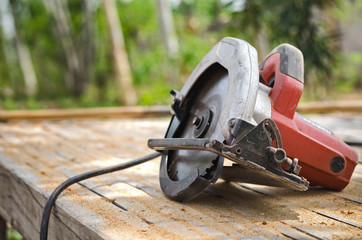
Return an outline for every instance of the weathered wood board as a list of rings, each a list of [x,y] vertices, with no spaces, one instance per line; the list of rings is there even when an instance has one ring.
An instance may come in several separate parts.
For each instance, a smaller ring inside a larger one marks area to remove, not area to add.
[[[360,162],[348,187],[340,193],[317,188],[310,189],[306,192],[237,183],[227,183],[220,180],[194,200],[184,204],[171,201],[163,196],[158,183],[159,158],[130,169],[86,180],[67,189],[59,198],[53,211],[49,228],[49,239],[241,239],[362,239],[362,166]],[[27,239],[37,239],[39,235],[41,214],[47,198],[55,187],[66,179],[79,173],[128,161],[152,152],[147,147],[147,138],[163,137],[170,119],[165,119],[89,119],[22,121],[12,121],[0,124],[0,215],[9,222]],[[342,137],[357,142],[362,139],[362,115],[311,115],[310,118],[342,135],[347,133]],[[356,146],[361,158],[362,151]]]
[[[110,118],[140,118],[160,116],[170,116],[170,106],[133,106],[127,107],[121,106],[123,107],[111,107],[91,108],[59,109],[26,110],[0,110],[0,121],[34,119],[47,119],[92,118],[101,118],[105,117]],[[353,112],[358,113],[362,112],[362,100],[357,100],[353,101],[344,101],[310,102],[302,102],[298,104],[297,112],[305,114],[308,113],[315,113],[348,112]]]

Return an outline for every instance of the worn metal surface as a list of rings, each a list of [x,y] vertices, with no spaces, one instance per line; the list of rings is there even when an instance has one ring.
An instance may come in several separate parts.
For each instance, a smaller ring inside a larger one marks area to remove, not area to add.
[[[62,194],[58,200],[51,219],[49,232],[52,239],[226,239],[362,239],[362,232],[362,167],[360,162],[352,177],[352,182],[340,193],[317,188],[302,192],[278,188],[225,182],[221,180],[210,186],[194,200],[183,204],[172,201],[163,196],[158,181],[159,159],[124,171],[84,181],[71,187]],[[147,147],[147,138],[158,138],[163,137],[170,119],[115,119],[99,120],[89,119],[87,120],[35,121],[16,121],[0,124],[0,215],[9,222],[28,239],[37,239],[39,234],[40,218],[46,199],[54,188],[67,178],[86,171],[127,161],[151,152]],[[354,125],[349,124],[348,118],[331,115],[309,117],[321,124],[328,122],[330,130],[350,129],[352,125],[358,132],[362,127],[362,115],[352,116]],[[362,151],[360,147],[356,146],[360,154],[360,160]],[[357,142],[359,138],[355,137],[353,142]],[[337,122],[338,126],[331,124]]]
[[[284,171],[281,166],[282,162],[287,161],[286,165],[291,168],[293,161],[286,157],[286,153],[282,148],[282,144],[281,137],[275,123],[272,119],[266,119],[255,127],[248,123],[242,120],[238,120],[238,124],[232,124],[232,126],[246,125],[250,131],[245,134],[242,129],[235,132],[235,140],[232,145],[225,144],[213,139],[175,138],[150,139],[148,142],[149,147],[156,150],[167,150],[167,154],[170,154],[170,150],[198,150],[199,152],[208,151],[216,154],[238,164],[234,167],[226,167],[222,170],[224,175],[223,179],[272,186],[280,186],[304,191],[308,189],[309,183],[304,179],[292,173],[298,166],[298,173],[300,168],[295,162],[292,171]],[[196,196],[211,182],[215,182],[219,175],[214,176],[213,172],[217,172],[214,166],[217,162],[204,172],[197,168],[187,168],[187,174],[180,179],[166,180],[164,176],[160,177],[161,187],[166,196],[181,202],[190,200]],[[162,164],[167,168],[164,174],[172,177],[172,170],[168,169],[173,165],[173,161]],[[203,189],[194,183],[197,181],[201,181],[207,184]],[[185,160],[193,163],[198,161],[198,157],[190,158]],[[179,171],[184,170],[185,163],[178,168]],[[276,141],[276,148],[272,147],[272,140]],[[175,185],[176,180],[181,182]]]

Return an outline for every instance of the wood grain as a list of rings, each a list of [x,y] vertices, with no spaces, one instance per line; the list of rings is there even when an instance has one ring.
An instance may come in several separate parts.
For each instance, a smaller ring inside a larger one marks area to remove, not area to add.
[[[140,106],[136,107],[114,107],[92,108],[88,108],[80,109],[82,108],[72,109],[55,109],[33,110],[0,110],[0,121],[16,120],[27,119],[57,119],[80,118],[140,118],[155,117],[170,116],[170,107],[166,106],[150,106],[144,107]]]
[[[314,102],[307,102],[299,103],[298,107],[297,108],[297,112],[304,114],[307,113],[322,113],[343,112],[352,112],[361,113],[362,111],[362,100],[356,100],[352,101],[336,101]]]
[[[317,188],[313,188],[305,192],[239,183],[228,183],[221,180],[207,188],[204,192],[191,202],[180,204],[164,197],[158,183],[159,158],[133,168],[83,181],[71,187],[61,194],[52,213],[49,229],[49,239],[291,239],[362,239],[361,228],[362,202],[362,164],[358,164],[350,184],[340,193]],[[0,215],[10,223],[27,239],[37,239],[39,235],[40,218],[47,198],[55,187],[67,178],[83,172],[128,161],[151,152],[146,146],[147,138],[163,137],[168,125],[169,119],[90,119],[40,120],[27,121],[19,120],[0,124]],[[333,123],[341,124],[341,120],[325,120],[335,118],[344,120],[345,115],[311,115],[310,118],[320,123],[329,122],[332,130],[336,129]],[[344,128],[360,126],[362,115],[354,115],[356,124],[348,124]]]

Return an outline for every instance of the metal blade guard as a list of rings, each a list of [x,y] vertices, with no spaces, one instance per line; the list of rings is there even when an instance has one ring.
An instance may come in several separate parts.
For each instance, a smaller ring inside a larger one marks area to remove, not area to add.
[[[193,71],[180,92],[173,90],[170,94],[175,98],[172,104],[173,116],[164,139],[149,139],[148,147],[162,152],[162,156],[160,168],[160,186],[166,196],[177,201],[186,201],[195,197],[200,193],[211,183],[215,182],[220,176],[226,180],[253,183],[274,186],[286,187],[299,190],[307,190],[309,183],[298,175],[300,169],[297,159],[289,159],[283,149],[281,137],[278,128],[271,118],[255,121],[253,117],[258,90],[259,78],[257,56],[256,50],[247,42],[233,38],[224,38],[212,48]],[[231,160],[234,164],[230,166],[224,166],[224,158]]]

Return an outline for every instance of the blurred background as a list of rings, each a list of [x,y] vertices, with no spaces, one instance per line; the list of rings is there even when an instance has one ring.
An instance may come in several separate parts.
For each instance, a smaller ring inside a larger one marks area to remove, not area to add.
[[[180,89],[194,68],[207,52],[221,39],[226,36],[244,39],[254,46],[258,51],[260,61],[277,45],[286,42],[296,46],[303,52],[305,60],[305,87],[302,101],[362,99],[362,0],[302,0],[296,1],[280,0],[23,0],[0,0],[0,109],[24,109],[61,108],[138,105],[170,104],[169,90]]]

